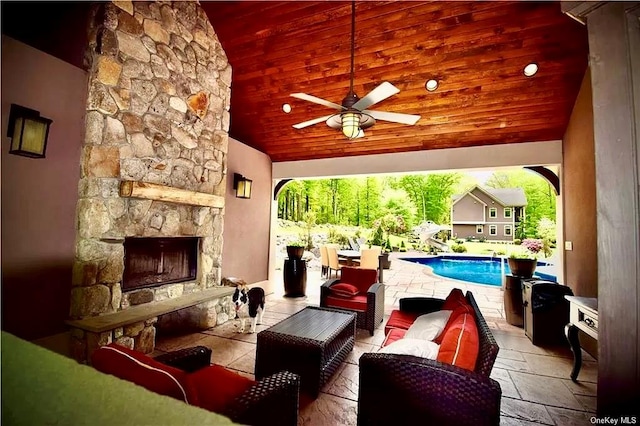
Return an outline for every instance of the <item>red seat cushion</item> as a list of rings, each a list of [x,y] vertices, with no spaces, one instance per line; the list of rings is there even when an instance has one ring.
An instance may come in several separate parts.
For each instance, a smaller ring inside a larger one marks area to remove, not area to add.
[[[359,288],[351,284],[341,282],[333,285],[330,287],[330,291],[331,295],[337,297],[350,298],[357,295],[359,292]]]
[[[395,328],[390,330],[390,331],[386,336],[384,341],[383,342],[382,347],[384,347],[398,340],[402,339],[405,335],[407,331],[407,330],[402,329],[398,328]]]
[[[438,354],[437,360],[446,363],[473,371],[476,363],[479,351],[479,338],[477,326],[473,314],[464,313],[458,316],[450,328],[443,333],[443,337]]]
[[[187,376],[187,385],[188,395],[193,405],[218,413],[224,413],[229,404],[257,382],[246,377],[218,365],[212,365],[192,373]]]
[[[367,308],[367,296],[363,294],[359,294],[351,298],[336,297],[332,295],[328,296],[325,302],[327,307],[330,307],[355,311],[359,311],[364,312]]]
[[[134,383],[158,394],[172,397],[190,403],[184,384],[186,380],[187,373],[176,368],[163,364],[140,352],[112,343],[97,349],[92,353],[91,360],[92,366],[100,371]]]
[[[367,292],[372,285],[377,282],[377,270],[356,268],[343,266],[340,273],[341,277],[339,282],[351,284],[358,288],[359,293],[363,294]]]
[[[413,323],[421,314],[419,313],[402,311],[400,310],[393,310],[385,326],[385,334],[388,334],[390,330],[395,328],[407,330]]]

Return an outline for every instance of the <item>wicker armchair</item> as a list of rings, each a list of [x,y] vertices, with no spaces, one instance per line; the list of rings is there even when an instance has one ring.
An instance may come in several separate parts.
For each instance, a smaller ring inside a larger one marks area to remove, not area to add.
[[[486,322],[480,312],[471,292],[467,292],[466,298],[474,309],[479,335],[479,353],[474,372],[437,361],[413,356],[381,353],[364,353],[359,360],[360,375],[358,405],[358,425],[415,424],[417,420],[421,424],[490,425],[498,425],[500,421],[501,388],[497,382],[489,377],[499,349]],[[444,301],[439,299],[427,298],[409,298],[400,300],[400,311],[426,313],[439,310]]]
[[[321,287],[320,306],[351,311],[356,312],[357,316],[356,323],[357,328],[368,330],[372,336],[376,327],[383,322],[385,290],[384,284],[377,282],[378,276],[377,270],[349,267],[342,267],[341,278],[337,279],[331,279],[324,282]],[[350,298],[339,298],[332,296],[331,287],[340,283],[347,283],[355,285],[360,289],[360,293],[354,297]]]
[[[287,425],[293,426],[297,424],[299,400],[300,378],[297,374],[286,371],[282,371],[266,377],[258,381],[233,400],[224,410],[218,413],[229,417],[233,422],[248,425],[264,426]],[[172,352],[155,357],[153,360],[189,373],[194,373],[210,366],[212,349],[202,346],[197,346]],[[117,376],[119,372],[103,371]]]

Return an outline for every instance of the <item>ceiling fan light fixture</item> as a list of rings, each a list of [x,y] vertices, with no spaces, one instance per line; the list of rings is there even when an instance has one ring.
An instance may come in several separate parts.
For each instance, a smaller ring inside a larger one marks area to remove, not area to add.
[[[437,80],[433,79],[431,79],[426,82],[425,87],[427,91],[431,92],[435,91],[438,87],[439,84]]]
[[[361,114],[357,112],[352,111],[348,111],[341,114],[342,130],[343,134],[349,139],[356,139],[361,131],[360,127],[360,120]]]
[[[530,63],[524,67],[523,72],[526,77],[531,77],[535,75],[537,73],[538,69],[538,65],[535,63]]]

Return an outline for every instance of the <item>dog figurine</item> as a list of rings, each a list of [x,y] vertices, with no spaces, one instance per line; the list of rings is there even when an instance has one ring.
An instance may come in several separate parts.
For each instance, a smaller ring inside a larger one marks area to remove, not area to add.
[[[262,324],[262,319],[265,308],[265,293],[263,289],[259,287],[254,287],[249,289],[245,286],[238,286],[233,295],[232,299],[235,305],[237,317],[240,319],[240,326],[239,333],[244,333],[245,329],[245,323],[248,318],[251,318],[251,322],[250,333],[255,333],[256,329],[256,324]]]

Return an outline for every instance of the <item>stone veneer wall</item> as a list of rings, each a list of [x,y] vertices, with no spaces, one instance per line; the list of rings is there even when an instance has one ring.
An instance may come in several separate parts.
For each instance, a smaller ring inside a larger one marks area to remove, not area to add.
[[[228,140],[231,67],[208,19],[196,1],[166,1],[150,2],[114,1],[95,5],[90,18],[88,51],[89,73],[85,140],[82,152],[77,213],[77,234],[70,316],[76,319],[115,312],[136,304],[173,298],[220,284],[223,209],[119,197],[120,180],[141,181],[225,197],[226,159]],[[121,288],[124,266],[124,238],[132,236],[151,237],[201,236],[198,280],[123,293]],[[72,333],[72,352],[77,359],[82,359],[96,347],[114,341],[148,353],[154,349],[156,317],[146,321],[100,334],[88,333],[75,329]],[[206,324],[215,325],[218,310],[221,320],[232,307],[213,301],[196,307]]]

